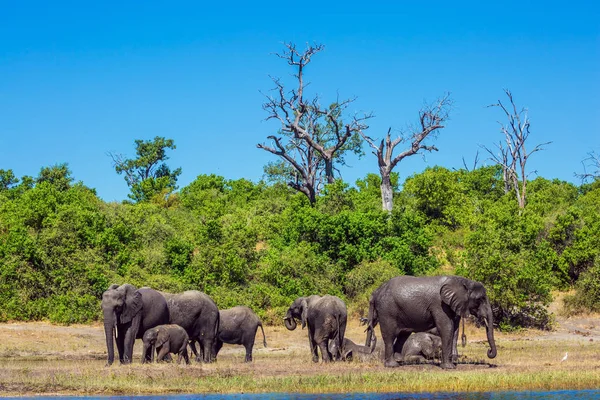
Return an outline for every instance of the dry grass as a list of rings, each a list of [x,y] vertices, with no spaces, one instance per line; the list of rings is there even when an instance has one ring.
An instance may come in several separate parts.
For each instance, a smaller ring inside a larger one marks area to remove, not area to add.
[[[444,371],[434,364],[404,366],[393,370],[384,368],[380,361],[313,364],[310,359],[305,331],[298,329],[290,333],[283,327],[266,327],[268,348],[263,348],[258,339],[252,364],[243,363],[244,351],[241,346],[224,346],[217,363],[208,365],[196,364],[190,366],[167,364],[141,365],[137,359],[133,365],[105,367],[106,353],[102,326],[55,326],[43,323],[0,324],[0,395],[31,394],[132,394],[278,392],[396,392],[589,389],[600,387],[600,340],[589,336],[526,332],[514,334],[497,334],[498,357],[492,360],[486,358],[485,331],[468,326],[469,345],[460,351],[465,358],[455,371]],[[346,336],[358,342],[364,340],[363,328],[351,322]],[[140,355],[141,344],[137,342],[134,354]],[[560,361],[568,350],[569,356],[566,362]]]

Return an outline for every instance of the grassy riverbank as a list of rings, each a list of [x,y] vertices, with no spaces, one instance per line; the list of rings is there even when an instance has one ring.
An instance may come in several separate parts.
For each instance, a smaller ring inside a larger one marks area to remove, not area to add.
[[[256,345],[253,364],[243,364],[243,348],[239,346],[225,346],[217,363],[209,365],[195,364],[189,366],[168,364],[141,365],[137,359],[133,365],[105,367],[105,345],[101,326],[56,326],[40,323],[0,325],[0,394],[5,395],[32,394],[154,394],[177,393],[300,392],[314,393],[337,392],[404,392],[587,389],[600,387],[600,344],[595,337],[572,334],[529,332],[517,334],[497,334],[498,356],[492,360],[487,359],[484,332],[473,327],[468,329],[469,343],[461,352],[464,361],[453,371],[442,370],[435,364],[404,366],[393,370],[384,368],[379,361],[314,364],[310,361],[306,332],[299,329],[290,332],[281,327],[267,327],[266,331],[269,348]],[[364,339],[361,326],[350,325],[347,336],[356,341]],[[569,354],[567,361],[560,362],[567,350]],[[142,347],[136,343],[135,355]]]

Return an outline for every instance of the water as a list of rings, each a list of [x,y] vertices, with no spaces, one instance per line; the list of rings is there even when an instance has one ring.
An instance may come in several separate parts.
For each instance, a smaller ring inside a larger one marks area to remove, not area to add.
[[[239,400],[257,400],[261,399],[272,400],[310,400],[314,399],[323,400],[523,400],[528,399],[539,400],[543,399],[558,400],[566,399],[589,400],[600,399],[600,390],[564,390],[566,391],[511,392],[467,393],[360,393],[338,394],[306,394],[284,393],[240,394],[182,395],[148,396],[81,396],[63,397],[72,400]],[[47,397],[39,396],[34,397],[9,397],[3,399],[26,400],[54,400],[62,398],[58,396]]]

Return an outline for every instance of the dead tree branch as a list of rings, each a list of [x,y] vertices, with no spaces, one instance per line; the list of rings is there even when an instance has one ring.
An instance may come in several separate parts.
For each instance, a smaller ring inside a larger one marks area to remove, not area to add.
[[[384,210],[391,212],[393,207],[393,195],[390,177],[391,173],[398,163],[405,158],[416,154],[422,151],[432,152],[433,151],[438,151],[437,146],[424,144],[424,141],[432,134],[445,127],[444,123],[449,119],[449,113],[452,106],[452,101],[449,93],[441,97],[435,103],[423,107],[419,113],[419,124],[411,129],[412,133],[409,135],[401,135],[392,140],[390,127],[385,137],[377,146],[374,139],[361,132],[362,137],[370,146],[373,150],[373,154],[377,157],[382,183],[381,189],[382,195],[382,205]],[[395,147],[402,143],[410,143],[407,149],[394,157]]]
[[[527,140],[530,134],[530,120],[528,114],[528,110],[525,108],[518,110],[513,98],[512,94],[508,89],[504,89],[510,104],[506,105],[500,100],[495,104],[491,105],[487,107],[499,107],[505,115],[508,122],[506,125],[500,122],[501,131],[504,136],[504,146],[501,141],[497,146],[499,153],[495,153],[487,147],[482,146],[490,155],[492,160],[501,166],[503,170],[503,177],[505,188],[505,194],[514,189],[520,209],[525,207],[526,200],[526,187],[528,174],[526,170],[526,165],[529,158],[534,153],[544,149],[545,146],[552,142],[547,142],[536,145],[531,151],[527,152],[526,147]]]

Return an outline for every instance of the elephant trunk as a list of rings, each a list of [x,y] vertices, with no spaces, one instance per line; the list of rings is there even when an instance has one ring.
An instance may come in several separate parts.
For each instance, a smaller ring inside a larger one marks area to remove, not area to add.
[[[289,330],[295,330],[297,326],[297,324],[295,320],[292,315],[290,310],[288,310],[288,311],[285,318],[284,319],[285,327]]]
[[[490,346],[487,353],[488,358],[495,358],[497,354],[497,351],[494,338],[493,329],[493,314],[490,306],[488,305],[488,309],[487,316],[483,318],[486,325],[486,330],[488,342]]]
[[[156,346],[154,342],[151,347],[151,361],[153,364],[155,360]]]
[[[107,365],[112,365],[114,361],[114,333],[116,322],[116,318],[115,313],[111,310],[112,311],[104,310],[104,327],[106,340],[107,350],[108,354]]]

